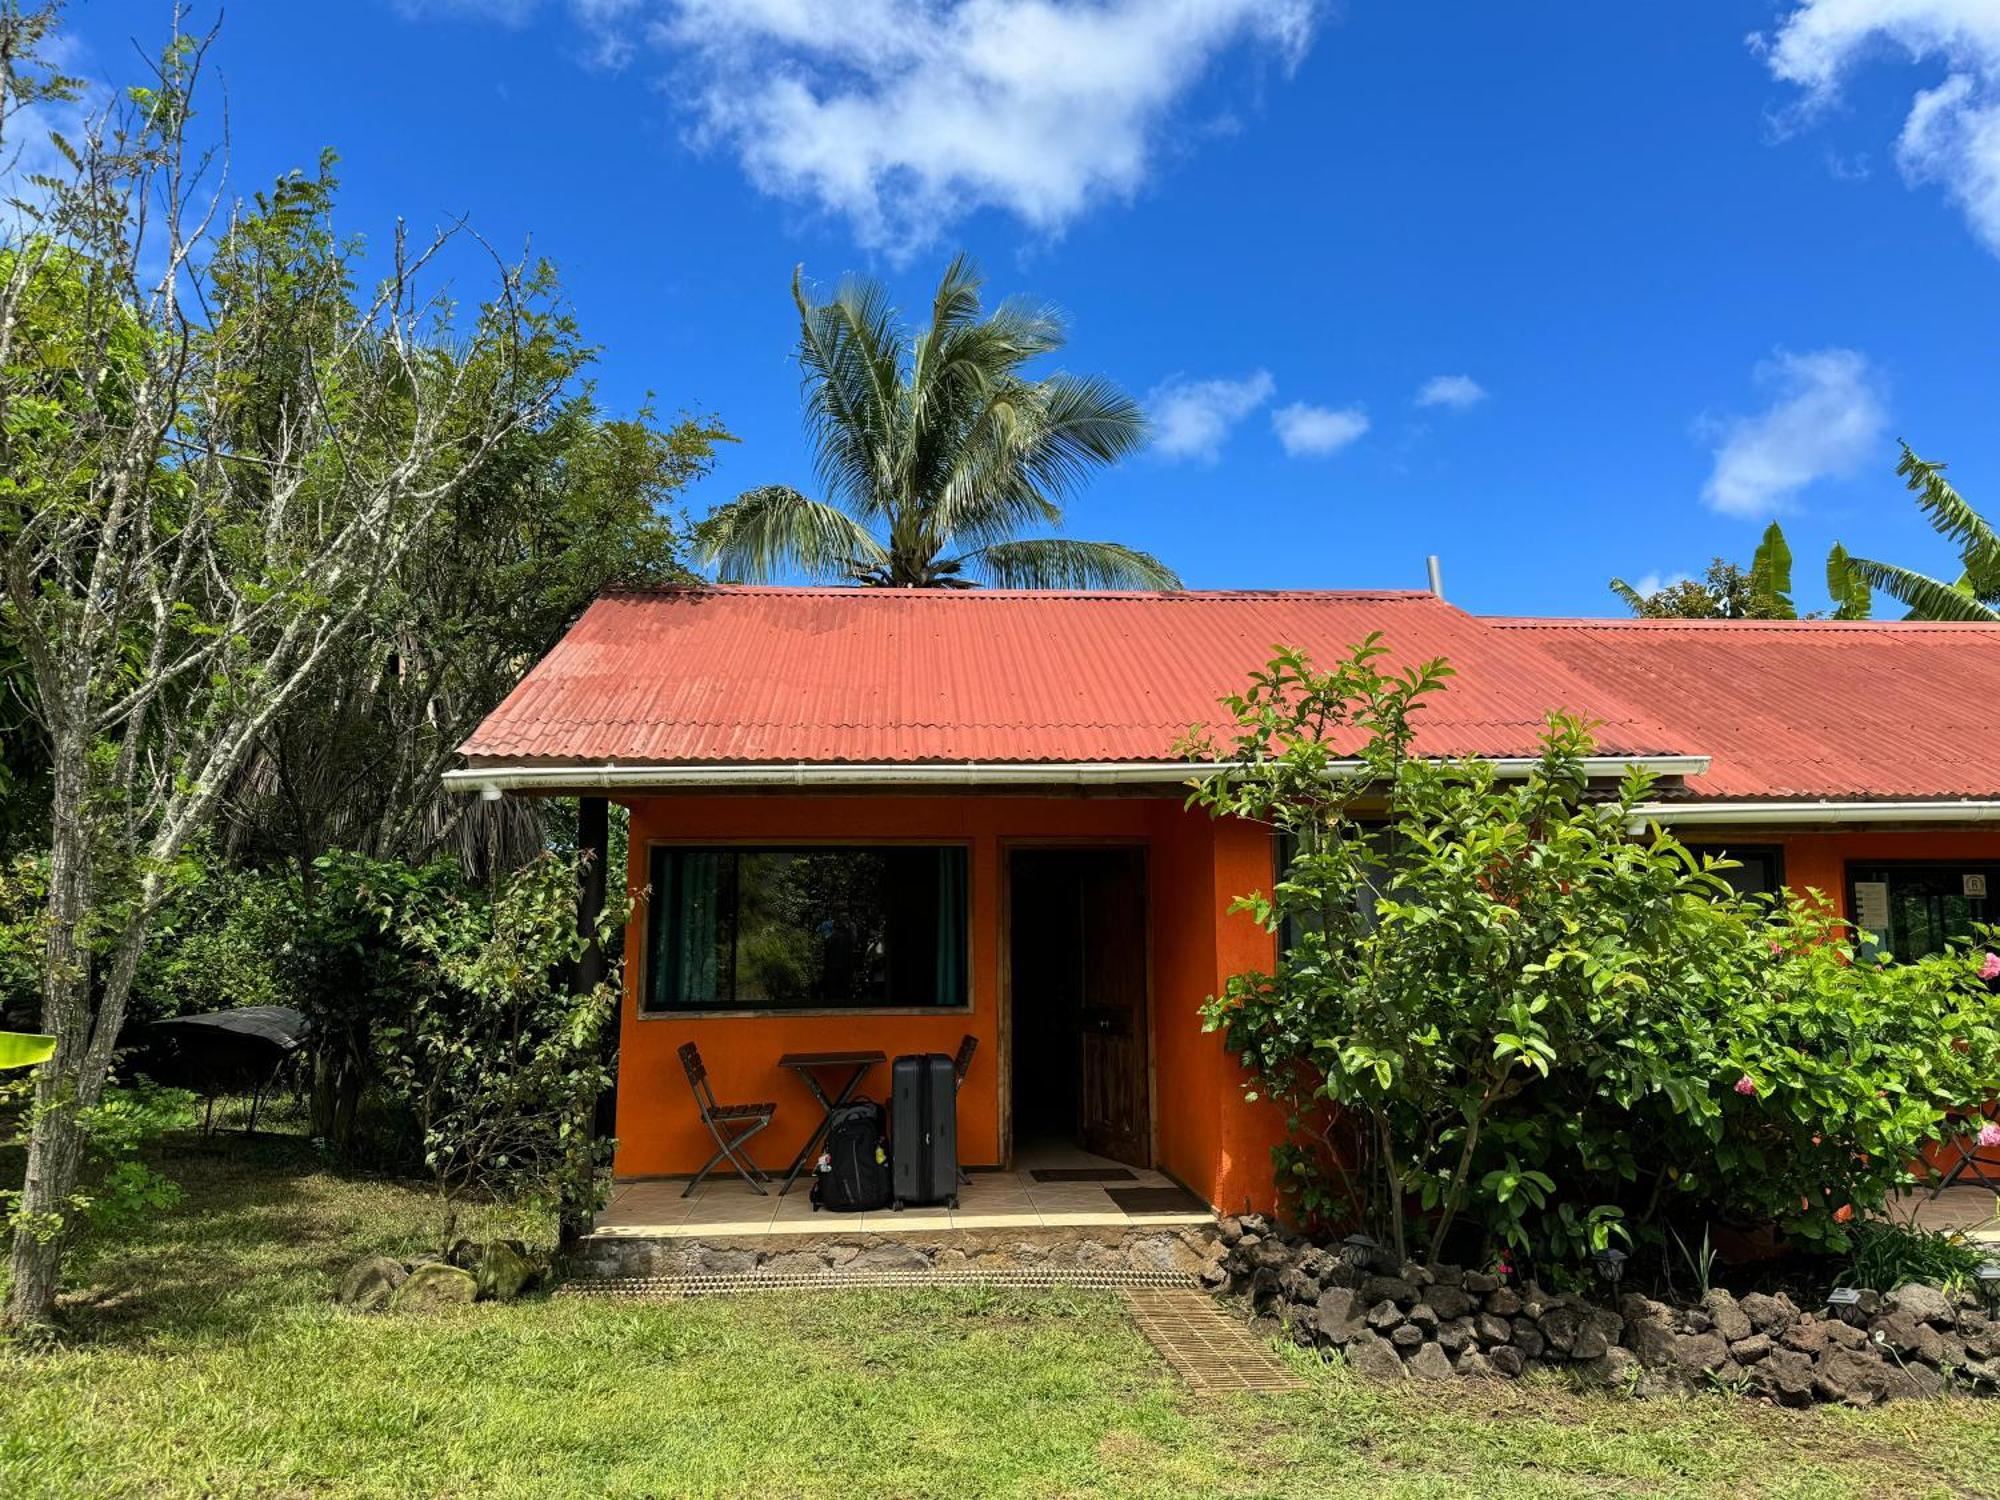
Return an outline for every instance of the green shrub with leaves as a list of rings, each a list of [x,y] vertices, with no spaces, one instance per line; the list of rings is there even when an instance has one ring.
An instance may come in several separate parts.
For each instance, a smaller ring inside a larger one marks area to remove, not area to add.
[[[495,895],[461,889],[416,915],[404,931],[409,945],[433,971],[431,980],[412,989],[406,1019],[377,1034],[386,1078],[411,1107],[441,1208],[443,1242],[450,1243],[459,1197],[468,1192],[500,1192],[557,1206],[588,1204],[607,1143],[593,1142],[590,1127],[597,1097],[611,1085],[612,1065],[603,1041],[618,1008],[615,980],[577,994],[572,977],[587,944],[576,923],[578,868],[575,858],[548,853],[512,875]],[[595,940],[606,943],[626,913],[607,908]]]
[[[133,1019],[201,1013],[244,1005],[292,1004],[290,981],[280,959],[291,930],[292,903],[288,886],[280,875],[232,868],[220,860],[204,854],[201,877],[181,888],[156,918],[152,940],[140,958],[133,988]]]
[[[1440,660],[1392,673],[1373,636],[1326,672],[1285,650],[1226,703],[1228,731],[1191,734],[1185,753],[1229,766],[1198,784],[1191,804],[1272,825],[1291,854],[1275,886],[1237,903],[1284,939],[1276,972],[1235,975],[1203,1014],[1292,1121],[1280,1169],[1306,1216],[1363,1223],[1398,1249],[1437,1255],[1473,1236],[1551,1264],[1574,1263],[1615,1240],[1660,1245],[1668,1225],[1772,1225],[1799,1244],[1843,1249],[1852,1215],[1880,1210],[1952,1110],[1979,1103],[2000,1083],[2000,1010],[1980,977],[1986,954],[1958,952],[1902,967],[1860,957],[1823,900],[1739,899],[1712,858],[1695,855],[1660,828],[1630,833],[1652,779],[1635,771],[1614,788],[1592,785],[1585,763],[1594,745],[1580,722],[1553,717],[1531,773],[1504,781],[1488,762],[1423,760],[1412,752],[1423,705],[1452,675]]]

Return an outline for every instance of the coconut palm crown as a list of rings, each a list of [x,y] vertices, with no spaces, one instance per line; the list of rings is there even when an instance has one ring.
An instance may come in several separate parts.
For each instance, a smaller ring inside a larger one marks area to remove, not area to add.
[[[1969,504],[1944,477],[1945,465],[1921,459],[1904,443],[1898,469],[1933,529],[1957,546],[1963,569],[1958,579],[1949,583],[1901,566],[1853,556],[1837,543],[1828,558],[1828,584],[1841,618],[1866,619],[1870,611],[1870,589],[1879,589],[1909,607],[1908,618],[1924,620],[2000,621],[2000,533]]]
[[[1093,472],[1139,449],[1147,433],[1138,403],[1102,377],[1023,373],[1029,364],[1063,347],[1062,320],[1047,307],[1012,298],[983,313],[977,267],[962,253],[947,268],[935,294],[928,326],[912,336],[901,327],[880,283],[851,279],[827,303],[810,301],[795,270],[791,289],[801,320],[799,351],[807,420],[824,499],[811,499],[784,485],[752,489],[715,511],[697,530],[697,551],[725,577],[762,581],[789,569],[817,579],[845,579],[877,587],[1180,588],[1178,575],[1149,554],[1120,544],[1020,534],[1061,525],[1064,501]]]

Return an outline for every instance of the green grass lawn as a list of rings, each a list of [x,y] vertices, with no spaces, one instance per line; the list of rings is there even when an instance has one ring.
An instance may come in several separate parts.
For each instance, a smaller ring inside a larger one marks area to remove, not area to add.
[[[978,1291],[862,1292],[646,1304],[539,1298],[415,1319],[351,1316],[330,1305],[333,1277],[361,1252],[422,1247],[431,1209],[418,1189],[316,1172],[289,1148],[227,1141],[174,1153],[164,1165],[187,1186],[186,1203],[116,1249],[100,1248],[82,1268],[71,1345],[48,1353],[0,1347],[0,1495],[788,1496],[983,1495],[1477,1496],[1958,1495],[2000,1493],[2000,1406],[1960,1400],[1867,1413],[1778,1411],[1719,1396],[1637,1403],[1572,1391],[1555,1381],[1386,1391],[1304,1358],[1305,1389],[1278,1396],[1196,1396],[1178,1385],[1107,1294]],[[496,1213],[487,1230],[533,1228]]]

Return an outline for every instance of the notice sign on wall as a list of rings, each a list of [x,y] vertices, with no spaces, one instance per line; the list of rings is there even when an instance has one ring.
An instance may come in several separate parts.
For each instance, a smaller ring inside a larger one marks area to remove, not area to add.
[[[1963,876],[1963,895],[1968,898],[1985,898],[1987,894],[1987,876],[1982,873],[1968,873]]]
[[[1887,882],[1859,881],[1854,884],[1855,914],[1856,926],[1870,933],[1883,933],[1888,929],[1890,920],[1889,892]]]

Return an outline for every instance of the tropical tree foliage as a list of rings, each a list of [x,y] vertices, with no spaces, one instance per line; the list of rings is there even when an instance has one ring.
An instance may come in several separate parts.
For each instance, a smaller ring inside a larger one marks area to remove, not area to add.
[[[1923,620],[2000,621],[2000,534],[1961,496],[1945,477],[1946,465],[1921,459],[1905,442],[1897,468],[1932,528],[1957,548],[1961,564],[1960,576],[1949,583],[1902,566],[1850,555],[1839,543],[1830,552],[1827,569],[1829,588],[1840,607],[1840,618],[1867,619],[1871,608],[1871,590],[1880,590],[1908,607],[1908,618]]]
[[[204,186],[212,159],[189,135],[205,44],[176,36],[153,76],[55,145],[68,170],[41,182],[0,245],[0,612],[23,666],[15,682],[48,753],[46,900],[40,927],[41,1030],[58,1038],[54,1056],[36,1071],[24,1184],[15,1209],[7,1322],[21,1327],[49,1322],[91,1132],[115,1128],[107,1093],[132,986],[156,917],[199,868],[192,855],[261,737],[366,618],[416,533],[517,426],[538,420],[554,400],[548,353],[576,342],[529,267],[495,266],[496,294],[469,314],[420,290],[424,270],[452,236],[413,245],[399,233],[373,289],[343,301],[351,263],[342,256],[271,258],[245,250],[252,241],[282,242],[308,204],[288,183],[253,204],[228,204]]]
[[[727,577],[765,579],[790,569],[812,577],[891,587],[1178,588],[1177,575],[1151,555],[1117,543],[1022,534],[1062,524],[1064,503],[1091,473],[1139,449],[1146,423],[1135,401],[1102,377],[1029,373],[1066,342],[1062,321],[1047,307],[1012,298],[987,312],[981,305],[981,274],[962,253],[942,275],[926,326],[913,334],[900,327],[884,287],[868,280],[846,281],[829,302],[812,302],[795,271],[792,288],[801,323],[799,350],[808,425],[824,499],[811,499],[784,485],[753,489],[711,515],[698,532],[702,554]]]
[[[1737,897],[1714,859],[1694,854],[1657,826],[1631,834],[1652,780],[1635,771],[1609,796],[1587,778],[1591,739],[1576,721],[1553,719],[1538,764],[1524,779],[1503,781],[1487,762],[1436,763],[1411,755],[1413,719],[1449,676],[1440,661],[1388,672],[1372,638],[1326,672],[1286,650],[1229,701],[1223,735],[1191,740],[1188,756],[1228,767],[1199,784],[1191,800],[1219,815],[1258,820],[1283,833],[1287,855],[1276,883],[1237,902],[1281,941],[1275,969],[1235,974],[1204,1015],[1291,1122],[1282,1175],[1307,1217],[1364,1226],[1402,1252],[1522,1252],[1544,1263],[1577,1263],[1615,1239],[1660,1250],[1672,1225],[1778,1226],[1792,1242],[1842,1250],[1854,1218],[1880,1211],[1910,1183],[1923,1146],[2000,1085],[2000,1003],[1985,981],[2000,965],[1982,944],[1904,966],[1860,954],[1824,901]]]
[[[1701,580],[1682,579],[1644,595],[1621,578],[1612,579],[1609,587],[1640,618],[1727,619],[1793,619],[1798,616],[1791,595],[1792,552],[1780,526],[1775,520],[1768,526],[1747,569],[1720,558],[1714,559]]]

